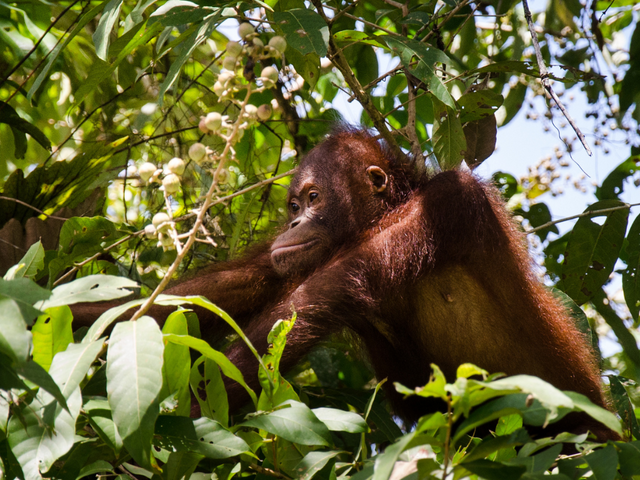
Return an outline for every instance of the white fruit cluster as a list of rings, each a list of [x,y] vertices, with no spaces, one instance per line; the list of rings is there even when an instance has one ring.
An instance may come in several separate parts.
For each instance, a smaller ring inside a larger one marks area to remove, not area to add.
[[[160,211],[159,213],[155,214],[152,220],[152,223],[146,226],[144,230],[146,237],[151,239],[156,238],[158,239],[157,247],[162,247],[164,251],[175,248],[174,241],[172,237],[173,225],[172,220],[168,214]]]
[[[180,178],[184,173],[186,167],[185,163],[181,158],[175,157],[168,162],[167,167],[168,172],[160,182],[160,180],[163,170],[158,168],[157,166],[150,162],[145,162],[137,169],[140,179],[145,183],[161,183],[165,191],[168,195],[172,195],[179,191],[180,185]]]
[[[247,95],[275,87],[280,74],[275,66],[267,66],[262,69],[259,77],[255,78],[252,66],[283,55],[287,48],[287,41],[282,36],[273,36],[266,46],[251,23],[246,22],[239,24],[238,33],[241,42],[229,41],[221,64],[222,69],[212,89],[220,102],[230,102],[239,105],[241,114],[234,119],[215,111],[209,113],[200,119],[198,127],[203,134],[219,136],[231,146],[241,139],[246,129],[260,121],[266,121],[270,119],[277,104],[266,103],[258,106],[244,103],[236,99],[236,94],[242,90],[249,88]],[[160,183],[166,195],[174,195],[180,190],[181,178],[185,171],[185,162],[180,158],[175,157],[169,161],[164,171],[151,162],[145,162],[137,170],[140,178],[145,184]],[[176,230],[170,214],[161,212],[153,216],[152,224],[145,226],[145,235],[149,238],[158,238],[158,246],[165,250],[175,248]],[[191,145],[188,151],[189,158],[199,166],[211,161],[213,151],[203,144],[198,142]],[[232,181],[232,176],[242,183],[242,176],[236,167],[222,168],[217,175],[218,184],[224,184]],[[254,79],[258,81],[258,86],[248,86]]]

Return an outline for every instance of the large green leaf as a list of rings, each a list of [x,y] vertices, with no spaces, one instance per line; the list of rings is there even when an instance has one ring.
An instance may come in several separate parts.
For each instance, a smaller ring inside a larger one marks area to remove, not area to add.
[[[155,421],[158,414],[158,397],[162,384],[162,358],[164,346],[159,326],[152,318],[144,316],[136,321],[121,322],[116,325],[110,338],[107,356],[107,391],[113,419],[129,453],[142,467],[149,468],[151,464],[151,444]]]
[[[391,475],[398,459],[400,455],[414,439],[416,435],[414,431],[403,436],[385,449],[384,453],[375,457],[375,463],[373,480],[387,480]]]
[[[38,302],[49,298],[52,293],[48,290],[43,288],[29,278],[19,278],[9,281],[0,279],[0,296],[7,297],[15,301],[19,308],[23,319],[30,326],[33,320],[41,313],[38,306],[35,308],[32,306]]]
[[[130,295],[131,291],[126,288],[137,288],[139,284],[127,278],[104,275],[90,275],[92,276],[82,277],[71,282],[59,286],[54,289],[51,297],[43,302],[38,304],[38,308],[45,310],[49,308],[65,305],[69,305],[82,302],[95,302],[112,300]],[[93,340],[98,339],[101,334],[92,339]]]
[[[632,223],[626,238],[626,248],[625,248],[627,268],[622,275],[622,283],[625,300],[634,321],[638,321],[640,314],[640,215]]]
[[[111,33],[118,19],[120,10],[123,0],[110,0],[104,9],[97,27],[93,35],[93,39],[97,56],[103,60],[107,61],[107,57]]]
[[[27,252],[21,260],[17,264],[10,268],[4,278],[6,280],[13,280],[24,277],[32,279],[35,277],[38,272],[44,268],[44,249],[40,240],[37,241],[37,242],[30,246]]]
[[[112,416],[111,408],[106,398],[101,397],[89,399],[83,406],[91,425],[102,440],[118,455],[123,445],[122,440],[113,421]]]
[[[602,226],[593,221],[592,217],[583,217],[579,219],[571,233],[564,256],[560,282],[558,286],[580,306],[592,298],[608,280],[617,260],[624,240],[629,212],[628,208],[621,209],[593,216],[607,216]],[[589,212],[617,207],[624,207],[625,204],[617,200],[604,200],[591,205],[584,212]]]
[[[455,109],[448,106],[441,102],[436,98],[432,98],[434,111],[434,120],[432,136],[433,149],[441,169],[446,170],[456,168],[461,162],[467,149],[467,143],[461,122]]]
[[[163,385],[159,397],[161,400],[175,393],[178,403],[176,414],[185,416],[189,416],[191,407],[190,402],[189,380],[191,365],[191,361],[188,347],[172,343],[166,343],[164,350],[164,356],[162,372],[163,374]],[[187,320],[183,311],[177,311],[168,316],[162,330],[163,334],[169,334],[184,335],[188,334],[188,327]]]
[[[44,149],[51,150],[51,143],[41,130],[39,130],[36,126],[21,118],[12,106],[4,102],[0,101],[0,122],[9,125],[14,136],[14,141],[15,149],[14,154],[17,159],[24,158],[27,147],[26,143],[27,141],[26,135],[28,134],[40,144]]]
[[[183,417],[160,416],[156,422],[155,435],[155,443],[171,451],[196,453],[210,459],[223,459],[250,452],[249,445],[242,439],[234,435],[217,422],[208,418],[203,417],[195,420]]]
[[[160,88],[158,95],[158,103],[162,106],[165,94],[176,80],[179,73],[183,66],[191,56],[196,47],[203,43],[208,38],[209,38],[215,29],[221,16],[222,9],[218,9],[215,13],[210,14],[197,29],[187,38],[183,41],[178,55],[172,64]]]
[[[73,332],[71,326],[73,318],[71,311],[68,306],[53,307],[47,310],[44,315],[40,316],[31,329],[33,337],[33,360],[48,371],[53,359],[56,354],[65,350],[70,343],[73,343]]]
[[[254,417],[241,424],[241,426],[259,428],[291,442],[303,445],[318,445],[327,446],[331,444],[331,435],[325,424],[321,422],[305,404],[295,401],[289,400],[278,409],[268,414]]]
[[[405,68],[425,84],[433,96],[453,110],[456,109],[455,101],[441,80],[436,73],[434,66],[435,63],[451,63],[449,57],[442,51],[436,48],[430,48],[418,41],[401,37],[386,36],[377,38],[383,38],[392,51],[399,56]]]
[[[330,460],[343,452],[330,450],[331,451],[313,451],[308,453],[295,468],[295,472],[297,480],[308,480],[312,478],[321,470],[325,467]]]
[[[303,55],[314,53],[320,57],[326,56],[329,43],[329,28],[321,16],[311,10],[304,8],[298,8],[289,10],[285,12],[274,12],[274,18],[278,27],[282,29],[288,44]]]
[[[36,400],[22,408],[21,415],[15,415],[10,418],[7,430],[7,440],[13,454],[18,461],[25,476],[25,480],[38,480],[42,479],[41,472],[46,472],[58,458],[67,453],[73,445],[75,440],[75,425],[82,403],[80,390],[78,387],[68,399],[69,411],[56,409],[55,422],[52,429],[45,424],[40,416],[42,412],[42,405]]]
[[[76,36],[81,32],[88,23],[94,20],[96,16],[103,8],[103,6],[110,0],[105,0],[94,7],[83,15],[78,19],[76,19],[74,28],[66,37],[64,41],[59,43],[48,55],[47,62],[45,66],[39,74],[29,90],[26,98],[30,101],[42,84],[44,82],[50,78],[50,70],[60,55],[74,38]]]
[[[257,404],[257,399],[255,393],[246,383],[241,372],[225,355],[209,346],[206,341],[189,336],[182,336],[169,334],[164,337],[166,341],[180,345],[185,345],[199,352],[203,355],[217,364],[225,375],[243,386],[251,398],[254,404]]]
[[[616,448],[612,444],[605,446],[605,448],[594,451],[585,457],[585,459],[593,473],[593,477],[597,480],[614,480],[615,478],[619,478],[617,473],[618,461],[618,454]]]
[[[200,407],[202,416],[207,417],[219,422],[224,426],[228,426],[229,420],[229,406],[227,393],[222,376],[220,372],[220,368],[216,362],[203,355],[196,361],[191,369],[189,380],[192,390],[198,393],[195,395]],[[202,365],[204,362],[204,372],[201,373]],[[202,398],[204,392],[206,398]],[[170,343],[167,345],[174,345]]]
[[[169,0],[150,15],[150,24],[160,22],[164,27],[169,26],[178,26],[201,22],[204,18],[213,12],[209,9],[203,8],[195,3],[182,0]]]
[[[104,348],[104,339],[93,342],[84,344],[70,344],[65,351],[56,354],[49,370],[51,376],[60,387],[63,395],[67,400],[80,385],[96,358]],[[42,402],[46,404],[51,399],[46,396],[41,396]]]
[[[316,417],[325,424],[330,431],[345,431],[351,433],[365,433],[368,429],[366,422],[361,416],[353,412],[348,412],[343,410],[323,407],[324,408],[316,408],[312,410]]]
[[[573,402],[576,409],[584,412],[601,423],[605,425],[612,430],[622,435],[622,431],[620,422],[616,416],[610,411],[592,403],[587,397],[576,392],[568,391],[562,392],[569,397]]]
[[[31,332],[28,331],[26,322],[23,317],[18,303],[14,300],[4,295],[0,295],[0,311],[2,311],[2,316],[0,316],[0,351],[12,359],[12,361],[20,364],[26,362],[29,356],[31,350],[32,338]]]

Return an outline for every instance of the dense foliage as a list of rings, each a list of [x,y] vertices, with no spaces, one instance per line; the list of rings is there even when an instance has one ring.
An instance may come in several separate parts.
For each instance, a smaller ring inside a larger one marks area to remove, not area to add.
[[[128,478],[405,478],[535,478],[552,473],[555,477],[610,479],[640,476],[640,436],[637,419],[640,350],[636,340],[640,309],[640,222],[623,198],[627,189],[640,179],[637,123],[640,117],[640,32],[634,0],[598,1],[550,0],[543,11],[529,16],[528,5],[511,0],[306,2],[300,0],[240,2],[168,0],[34,0],[0,3],[0,142],[4,161],[0,161],[0,392],[0,478],[76,478],[95,475]],[[287,177],[300,156],[327,133],[351,100],[363,106],[362,124],[376,128],[388,145],[423,174],[480,163],[493,152],[497,134],[523,110],[534,119],[530,104],[535,96],[547,98],[550,107],[538,120],[544,130],[558,128],[564,147],[552,158],[544,159],[523,178],[495,171],[494,179],[527,231],[553,285],[597,350],[599,335],[614,333],[620,349],[602,359],[617,416],[595,406],[578,394],[560,391],[533,376],[503,377],[474,365],[460,365],[457,379],[445,379],[435,365],[429,385],[414,391],[398,385],[401,393],[440,398],[447,409],[423,417],[415,428],[405,429],[389,412],[366,363],[342,337],[310,353],[303,364],[283,378],[278,367],[294,317],[274,325],[269,354],[259,359],[261,392],[252,392],[235,366],[221,353],[227,344],[209,345],[199,338],[198,318],[187,309],[192,303],[219,313],[236,331],[231,341],[248,341],[234,321],[205,299],[158,296],[168,280],[204,264],[236,257],[246,245],[269,234],[284,219]],[[582,147],[610,151],[615,142],[626,145],[629,157],[595,188],[597,200],[562,237],[544,200],[557,189],[568,155]],[[597,445],[585,435],[533,439],[526,428],[555,422],[571,411],[583,411],[624,435],[624,441]],[[112,325],[125,306],[108,311],[89,329],[73,331],[70,304],[120,298],[139,286],[143,297],[134,320]],[[593,127],[583,147],[569,108],[559,109],[567,93],[585,97]],[[244,384],[252,401],[242,414],[231,416],[221,374]],[[144,314],[151,300],[179,307],[161,328]],[[200,402],[201,419],[187,418],[193,401]],[[580,454],[560,455],[567,443]],[[493,433],[475,433],[487,424]]]

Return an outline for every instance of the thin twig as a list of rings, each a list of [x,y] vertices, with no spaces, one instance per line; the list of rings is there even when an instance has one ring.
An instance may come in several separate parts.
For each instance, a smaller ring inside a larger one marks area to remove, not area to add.
[[[527,0],[523,0],[523,6],[536,56],[538,66],[540,73],[540,78],[544,88],[559,108],[575,132],[589,156],[591,156],[592,152],[586,141],[585,137],[574,121],[569,113],[551,86],[548,71],[545,65],[533,23],[532,17]]]
[[[178,252],[176,258],[157,287],[134,314],[130,321],[135,321],[147,312],[158,296],[165,289],[174,273],[176,272],[184,257],[195,241],[196,235],[204,221],[204,218],[213,202],[213,197],[219,190],[219,177],[228,160],[227,157],[233,151],[232,146],[232,141],[236,136],[239,130],[240,123],[240,119],[244,113],[246,107],[253,92],[251,83],[247,88],[247,92],[238,113],[238,121],[236,121],[231,132],[228,137],[223,152],[219,155],[220,161],[214,173],[212,182],[208,191],[205,196],[203,204],[198,213],[194,225],[191,230],[192,234],[188,237],[181,252]]]
[[[31,205],[23,201],[16,199],[8,197],[2,196],[0,196],[0,200],[2,200],[11,201],[19,204],[29,208],[39,213],[39,214],[47,216],[49,218],[57,220],[64,221],[68,220],[68,218],[59,217],[52,215],[46,214],[46,213]]]
[[[579,218],[586,217],[590,217],[602,215],[602,214],[626,209],[630,209],[631,207],[640,206],[640,203],[626,204],[622,205],[605,209],[589,211],[579,214],[548,222],[544,224],[527,231],[526,234],[531,234],[536,232],[564,222]]]

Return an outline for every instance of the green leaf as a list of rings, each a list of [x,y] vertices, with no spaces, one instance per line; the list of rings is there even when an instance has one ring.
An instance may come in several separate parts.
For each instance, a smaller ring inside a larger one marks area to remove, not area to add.
[[[298,464],[294,469],[297,480],[309,480],[327,465],[330,460],[343,452],[337,451],[313,451],[306,454],[304,458]]]
[[[640,442],[636,441],[634,442],[624,443],[620,442],[615,445],[620,450],[618,453],[620,473],[626,478],[630,478],[635,475],[640,475]]]
[[[178,406],[176,410],[177,415],[189,416],[191,408],[189,385],[189,379],[191,367],[191,362],[189,348],[185,346],[172,343],[165,344],[163,366],[162,370],[163,376],[163,384],[159,396],[161,400],[176,392],[177,396]],[[187,320],[183,311],[177,311],[168,316],[162,330],[163,334],[170,334],[184,335],[188,334]]]
[[[22,379],[18,375],[17,371],[12,365],[12,360],[6,355],[0,352],[0,389],[4,390],[19,389],[27,391],[30,387],[26,385]],[[5,406],[8,410],[8,404],[4,398],[0,397],[0,410],[4,415]],[[0,425],[6,421],[6,417],[0,420]],[[5,429],[3,425],[0,430],[4,431]]]
[[[29,356],[32,344],[32,335],[27,329],[27,325],[23,317],[18,304],[16,301],[3,295],[0,295],[0,310],[3,314],[0,318],[0,351],[10,357],[12,361],[21,364],[26,362]]]
[[[108,56],[108,51],[111,33],[115,24],[118,19],[120,10],[123,0],[110,0],[103,10],[99,23],[93,35],[93,39],[96,51],[96,55],[103,60],[106,61]]]
[[[40,87],[42,83],[50,78],[50,70],[58,58],[58,57],[65,49],[78,33],[80,33],[88,23],[95,20],[95,18],[109,0],[105,0],[86,13],[82,17],[74,21],[75,26],[69,35],[65,38],[64,42],[58,43],[58,45],[49,53],[45,67],[41,71],[31,87],[27,95],[27,99],[31,100],[34,95]]]
[[[428,398],[433,397],[446,400],[447,396],[446,387],[446,379],[443,373],[437,365],[431,363],[432,373],[428,383],[423,387],[416,389],[416,393],[420,396]]]
[[[434,113],[434,120],[432,138],[433,150],[440,165],[443,170],[447,170],[455,168],[460,164],[464,157],[467,145],[462,125],[455,109],[444,104],[435,98],[432,98]]]
[[[71,282],[59,286],[53,289],[52,294],[50,298],[37,305],[40,309],[44,310],[55,307],[83,302],[95,302],[111,300],[128,296],[132,293],[128,288],[137,288],[139,284],[127,278],[104,275],[90,275],[92,276],[82,277]],[[100,337],[102,332],[94,340]]]
[[[32,305],[39,301],[44,300],[50,297],[51,292],[41,287],[33,281],[27,278],[19,278],[9,281],[0,279],[0,296],[5,296],[15,300],[21,312],[22,317],[27,324],[31,325],[32,321],[41,313],[38,309],[39,307],[34,308]]]
[[[219,422],[226,427],[228,423],[229,418],[228,414],[229,410],[228,397],[218,364],[214,361],[204,356],[202,356],[196,361],[191,369],[189,380],[193,391],[198,393],[195,395],[201,409],[201,415],[210,418]],[[201,365],[204,361],[204,374],[201,374]],[[204,392],[206,398],[201,398]]]
[[[596,190],[595,194],[598,200],[615,199],[619,199],[619,195],[623,194],[625,181],[634,175],[640,168],[640,156],[632,156],[621,163],[610,173]]]
[[[58,353],[54,358],[49,371],[51,376],[60,387],[63,395],[68,399],[77,389],[89,370],[91,366],[104,347],[104,339],[85,344],[70,344],[65,351]],[[49,400],[45,397],[42,397],[44,404]]]
[[[241,426],[259,428],[294,443],[313,446],[316,445],[329,446],[331,443],[331,435],[325,424],[321,422],[305,404],[291,400],[289,400],[278,409],[265,415],[253,417],[241,424]]]
[[[124,313],[128,310],[143,304],[146,299],[136,299],[110,309],[103,313],[91,326],[85,335],[82,341],[84,343],[94,341],[101,337],[110,326]],[[82,277],[80,280],[84,278],[90,278],[88,277]]]
[[[189,336],[181,336],[170,334],[164,336],[166,341],[180,345],[185,345],[199,352],[203,355],[217,364],[225,375],[243,386],[251,398],[254,404],[257,404],[257,399],[255,393],[246,383],[240,370],[220,352],[211,348],[206,341]]]
[[[106,398],[98,397],[91,398],[83,405],[83,409],[86,413],[91,425],[102,440],[113,450],[116,455],[119,454],[123,444],[114,422],[113,423],[111,408]]]
[[[28,251],[20,261],[8,271],[3,280],[13,280],[24,277],[32,279],[35,277],[38,272],[44,268],[44,249],[39,239],[37,242],[30,246]]]
[[[525,457],[521,455],[510,459],[507,463],[511,465],[521,465],[526,467],[528,473],[535,474],[537,473],[542,474],[552,467],[556,460],[562,449],[562,444],[557,444],[533,456]]]
[[[282,12],[274,12],[274,19],[278,27],[282,29],[288,45],[295,49],[303,55],[313,53],[321,57],[326,56],[329,43],[329,29],[327,25],[320,15],[313,11],[305,8],[297,8]]]
[[[334,38],[337,42],[342,43],[348,44],[357,43],[364,43],[373,46],[385,48],[386,44],[378,40],[378,37],[371,35],[367,33],[355,30],[343,30],[335,33]]]
[[[601,423],[605,425],[612,430],[622,435],[622,431],[620,422],[614,413],[599,406],[594,404],[584,395],[570,391],[564,391],[563,393],[567,395],[573,402],[576,409],[584,412]]]
[[[629,360],[633,363],[635,368],[640,368],[640,351],[636,338],[629,330],[623,321],[613,308],[607,298],[606,293],[601,289],[595,296],[592,302],[597,311],[611,328],[618,340]]]
[[[414,431],[403,436],[394,443],[385,449],[384,453],[375,457],[375,463],[373,480],[385,480],[390,477],[401,453],[405,450],[414,439],[416,435]]]
[[[48,371],[54,356],[59,352],[64,351],[70,343],[73,343],[73,334],[71,326],[73,317],[70,309],[67,305],[59,307],[53,307],[47,310],[44,315],[39,317],[32,328],[33,342],[33,360]]]
[[[498,108],[503,104],[504,100],[503,96],[490,90],[480,90],[462,95],[457,101],[461,108],[460,117],[462,123],[472,122],[495,114]]]
[[[617,375],[608,375],[610,386],[610,390],[611,396],[615,410],[622,420],[622,425],[636,438],[640,438],[640,428],[635,413],[634,408],[629,395],[626,389],[627,384],[631,388],[635,388],[635,383],[627,379]]]
[[[171,451],[196,453],[210,459],[223,459],[250,452],[250,448],[246,442],[225,429],[222,425],[215,421],[204,417],[195,420],[183,417],[167,416],[162,415],[157,419],[155,431],[155,443],[164,448]]]
[[[593,451],[591,454],[585,456],[586,461],[593,472],[593,475],[596,480],[613,480],[617,477],[618,457],[616,448],[612,444],[605,446],[605,448]]]
[[[467,470],[486,480],[517,480],[525,473],[526,469],[524,466],[508,466],[497,462],[493,462],[489,460],[477,460],[472,462],[463,464],[463,467]]]
[[[116,325],[110,338],[107,356],[107,387],[109,403],[112,410],[112,416],[128,452],[142,466],[148,468],[151,464],[151,444],[155,421],[158,415],[158,397],[162,384],[162,356],[164,347],[159,326],[152,318],[144,316],[136,321],[121,322]]]
[[[316,417],[325,424],[330,431],[345,431],[351,433],[366,433],[368,430],[368,426],[362,417],[355,413],[333,408],[323,408],[317,408],[312,410]]]
[[[205,9],[193,2],[181,0],[169,0],[150,15],[150,25],[156,22],[160,22],[164,27],[169,26],[179,26],[189,24],[198,23],[213,12],[209,9]]]
[[[626,237],[625,248],[627,268],[622,272],[622,283],[625,300],[633,319],[637,322],[640,317],[640,216],[638,216],[632,224]]]
[[[41,130],[39,130],[36,126],[21,118],[12,106],[4,102],[0,101],[0,122],[9,125],[14,136],[15,150],[14,154],[16,158],[24,158],[26,151],[26,134],[28,134],[44,148],[51,151],[51,143]]]
[[[7,426],[7,440],[13,454],[18,461],[25,476],[25,480],[38,480],[42,478],[41,473],[48,471],[55,461],[67,453],[73,446],[75,439],[75,426],[82,402],[81,392],[77,388],[68,400],[70,413],[57,407],[53,429],[47,426],[40,416],[43,409],[42,405],[36,400],[22,408],[21,414],[12,416]]]
[[[65,410],[69,410],[65,397],[57,384],[50,374],[39,365],[31,360],[15,370],[20,376],[39,387],[45,391],[62,406]],[[46,398],[47,404],[52,398]],[[40,392],[40,398],[43,398],[42,392]]]
[[[629,207],[595,216],[606,216],[605,222],[601,225],[594,222],[591,217],[583,217],[579,219],[571,233],[564,256],[559,287],[575,300],[577,304],[581,305],[592,298],[608,280],[616,262],[624,239],[629,211]],[[616,200],[604,200],[591,205],[584,212],[588,212],[617,207],[622,207],[626,204]]]
[[[467,463],[486,458],[493,453],[506,448],[520,446],[531,441],[531,438],[525,429],[520,428],[509,435],[490,437],[492,436],[486,437],[465,456],[462,461],[462,466]],[[520,416],[515,415],[512,417],[516,417],[521,420]]]
[[[295,69],[304,79],[309,85],[310,90],[314,88],[320,77],[320,57],[316,54],[312,53],[305,55],[303,55],[296,50],[291,48],[288,48],[286,54],[287,61],[293,65]]]
[[[459,440],[464,434],[473,429],[504,416],[514,414],[522,415],[525,423],[536,426],[543,426],[548,420],[551,414],[548,409],[543,406],[541,402],[536,399],[529,405],[527,401],[528,394],[521,393],[519,394],[510,394],[484,404],[474,409],[466,420],[461,423],[456,430],[453,441]],[[560,419],[569,410],[556,408],[556,419]],[[561,396],[566,397],[560,392]]]
[[[211,36],[217,26],[217,22],[221,16],[222,9],[218,9],[215,13],[206,18],[200,26],[187,38],[183,41],[177,58],[173,61],[164,81],[160,87],[158,95],[158,102],[161,107],[165,94],[174,83],[182,67],[190,57],[195,48]]]
[[[294,326],[296,315],[290,320],[278,320],[273,326],[268,335],[267,341],[269,344],[268,352],[263,357],[263,361],[266,366],[266,369],[259,369],[258,374],[259,379],[262,390],[258,403],[258,410],[270,410],[283,403],[288,400],[300,401],[299,397],[290,384],[280,373],[280,361],[285,350],[287,335]]]
[[[456,107],[455,101],[437,74],[434,68],[434,63],[441,63],[446,64],[452,62],[444,52],[436,48],[430,48],[415,40],[402,37],[383,36],[378,38],[383,39],[394,53],[399,56],[404,67],[412,74],[425,83],[432,95],[434,97],[454,111]],[[462,131],[461,125],[459,130]]]

